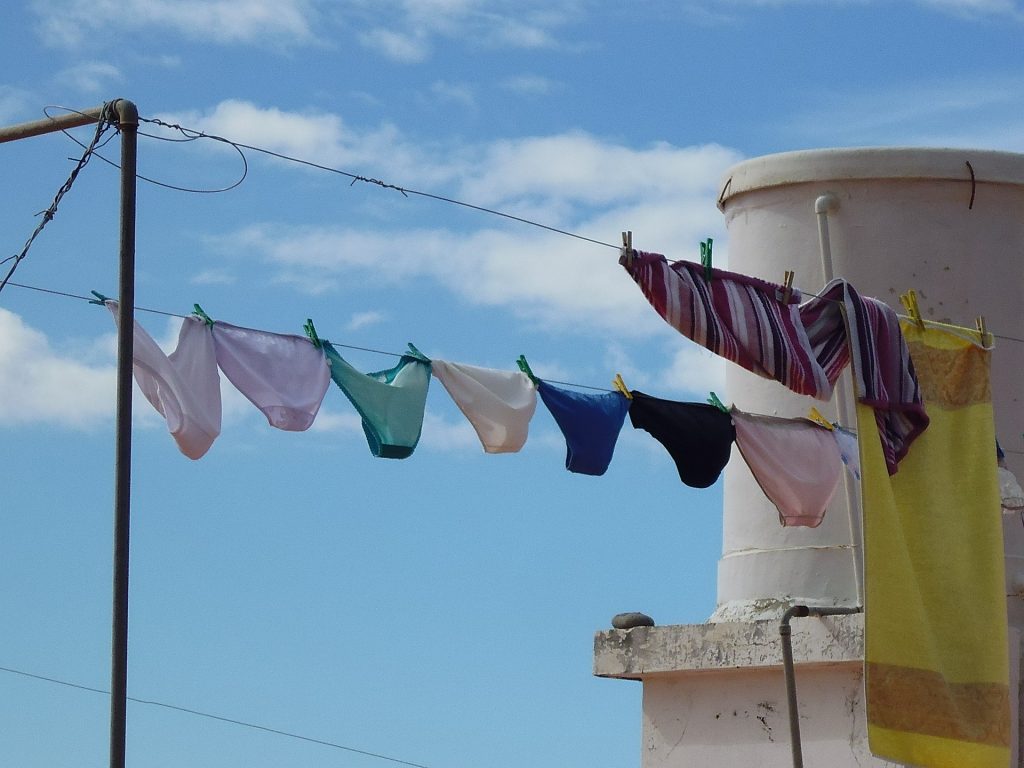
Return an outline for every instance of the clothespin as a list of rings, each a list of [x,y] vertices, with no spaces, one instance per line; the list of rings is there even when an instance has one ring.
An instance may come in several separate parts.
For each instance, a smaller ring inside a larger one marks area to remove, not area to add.
[[[795,272],[787,269],[784,274],[782,297],[782,304],[789,304],[792,296],[793,290],[792,286],[795,275]]]
[[[808,413],[808,418],[823,427],[831,431],[834,429],[834,425],[825,418],[816,407],[812,406]]]
[[[311,342],[318,349],[322,348],[322,342],[317,333],[315,327],[311,318],[307,318],[306,322],[303,326],[304,331]]]
[[[713,241],[710,237],[700,243],[700,253],[701,265],[704,267],[705,281],[710,282],[712,278],[712,249]]]
[[[985,319],[983,315],[979,315],[976,319],[976,325],[980,338],[980,342],[983,347],[987,347],[990,346],[988,336]]]
[[[424,355],[410,342],[408,342],[409,354],[414,357],[424,362],[429,363],[431,360]]]
[[[103,306],[104,307],[109,298],[98,292],[93,290],[94,291],[90,291],[96,298],[88,301],[88,303]]]
[[[620,373],[616,373],[612,383],[614,388],[629,400],[633,400],[633,396],[624,383]]]
[[[516,362],[521,371],[528,376],[531,381],[536,385],[539,381],[532,371],[524,355],[520,355]]]
[[[213,327],[214,322],[201,307],[197,302],[194,306],[193,314],[194,314],[202,320],[209,326]]]
[[[912,289],[899,296],[902,305],[907,311],[912,321],[923,331],[925,327],[923,319],[920,313],[916,290]]]
[[[632,266],[634,252],[632,244],[632,231],[622,231],[622,238],[623,245],[622,250],[622,254],[625,258],[625,264],[628,268]]]
[[[716,407],[725,413],[729,413],[729,409],[724,405],[718,397],[715,392],[711,391],[707,403]]]

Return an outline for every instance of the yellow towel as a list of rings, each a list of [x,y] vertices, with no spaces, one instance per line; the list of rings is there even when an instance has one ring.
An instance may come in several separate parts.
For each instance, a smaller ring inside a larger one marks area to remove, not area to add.
[[[863,484],[866,609],[866,693],[870,752],[885,759],[932,768],[1007,768],[1010,758],[1010,716],[1008,692],[1008,650],[1001,517],[989,375],[989,352],[968,340],[968,331],[928,326],[924,331],[909,323],[902,325],[932,423],[914,443],[895,476],[889,477],[878,440],[866,438],[875,434],[875,412],[868,406],[857,404]]]

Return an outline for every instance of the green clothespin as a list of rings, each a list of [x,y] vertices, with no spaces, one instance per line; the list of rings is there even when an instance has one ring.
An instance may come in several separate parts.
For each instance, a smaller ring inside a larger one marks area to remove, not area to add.
[[[713,240],[710,237],[700,243],[700,254],[701,264],[704,268],[704,274],[706,282],[710,282],[712,278],[712,268],[713,264],[712,253]]]
[[[531,381],[535,384],[539,382],[538,378],[534,375],[524,355],[520,355],[516,362],[521,371],[528,376]]]
[[[89,303],[97,305],[104,306],[109,299],[105,296],[99,292],[92,290],[94,291],[89,291],[97,298],[95,299],[89,300]]]
[[[202,320],[209,326],[212,327],[214,324],[214,322],[201,307],[197,302],[194,306],[193,314],[194,314]]]
[[[305,332],[313,345],[318,349],[322,348],[322,342],[317,333],[315,327],[311,318],[307,318],[306,322],[303,326]]]
[[[423,362],[428,363],[432,362],[428,358],[421,352],[410,342],[407,343],[409,350],[408,354]]]
[[[724,405],[718,397],[715,392],[711,391],[707,403],[716,407],[725,413],[729,413],[729,409]]]

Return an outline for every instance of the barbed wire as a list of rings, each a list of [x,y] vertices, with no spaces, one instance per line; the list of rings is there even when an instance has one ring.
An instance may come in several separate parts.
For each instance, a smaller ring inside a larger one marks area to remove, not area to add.
[[[102,107],[92,139],[88,145],[83,145],[84,151],[66,180],[58,190],[48,208],[38,214],[42,217],[39,223],[27,240],[19,253],[0,260],[0,264],[11,262],[10,267],[0,283],[0,292],[5,287],[20,264],[26,257],[35,240],[56,214],[60,203],[65,195],[70,191],[78,176],[96,152],[101,138],[108,129],[113,125],[116,118],[112,102],[105,102]]]

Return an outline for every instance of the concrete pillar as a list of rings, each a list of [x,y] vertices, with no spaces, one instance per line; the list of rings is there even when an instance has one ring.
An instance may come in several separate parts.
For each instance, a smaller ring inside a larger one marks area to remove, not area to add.
[[[1024,340],[1024,155],[949,149],[883,149],[796,151],[749,160],[727,171],[720,201],[729,232],[728,269],[782,283],[785,270],[796,270],[795,287],[816,293],[824,282],[817,210],[826,210],[834,276],[847,278],[863,295],[881,299],[900,311],[898,295],[915,288],[924,318],[970,326],[983,314],[991,333]],[[642,768],[751,765],[781,768],[792,765],[778,623],[784,608],[797,603],[815,606],[859,606],[857,529],[849,520],[859,521],[859,499],[839,490],[819,529],[780,527],[776,510],[736,454],[725,473],[723,554],[719,563],[717,607],[708,624],[644,627],[598,632],[594,640],[594,674],[643,682]],[[793,619],[793,640],[804,758],[809,766],[889,766],[868,754],[863,696],[863,615]],[[1024,416],[1020,380],[1024,365],[1024,343],[997,339],[991,372],[997,434],[1007,454],[1007,467],[1020,479],[1024,478]],[[1014,724],[1013,765],[1024,768],[1019,749],[1022,635],[1024,622],[1024,519],[1015,511],[1004,516],[1011,692]],[[744,410],[789,417],[804,416],[811,404],[840,423],[851,421],[849,403],[821,403],[729,365],[726,394]]]
[[[1024,155],[948,149],[879,149],[797,151],[753,159],[731,168],[725,176],[721,204],[729,234],[729,270],[781,282],[785,270],[796,271],[795,286],[816,293],[824,283],[816,203],[825,194],[835,198],[828,220],[834,276],[847,278],[861,294],[883,300],[902,313],[898,294],[916,288],[924,318],[972,326],[977,315],[985,315],[990,332],[1024,339],[1024,175]],[[776,511],[757,485],[743,461],[734,458],[725,472],[723,555],[719,563],[716,620],[753,619],[776,615],[793,601],[814,605],[857,605],[855,572],[848,500],[840,488],[819,528],[781,528]],[[999,435],[1011,470],[1020,478],[1024,469],[1024,407],[1021,402],[1021,372],[1024,368],[1024,343],[998,340],[993,358],[993,398]],[[749,411],[785,416],[804,416],[814,404],[828,417],[845,420],[842,408],[797,395],[735,366],[728,366],[727,396]]]

